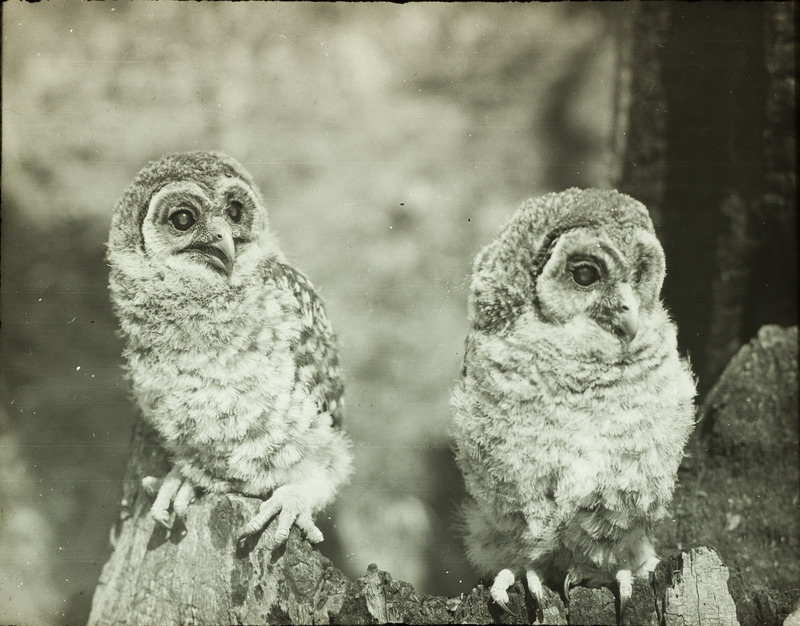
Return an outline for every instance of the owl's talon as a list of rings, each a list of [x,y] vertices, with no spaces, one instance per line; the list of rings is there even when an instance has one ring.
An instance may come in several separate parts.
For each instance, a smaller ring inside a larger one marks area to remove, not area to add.
[[[515,577],[512,571],[508,569],[502,569],[496,576],[490,590],[490,594],[495,603],[499,605],[507,614],[517,617],[517,615],[508,608],[509,597],[507,593],[507,589],[514,584]]]
[[[143,488],[148,490],[158,485],[158,491],[150,511],[151,517],[159,524],[170,531],[173,527],[175,519],[185,517],[189,506],[195,497],[195,488],[193,484],[183,478],[178,469],[174,467],[163,480],[149,476],[142,479]],[[170,504],[173,508],[170,513]]]
[[[543,609],[543,590],[541,581],[538,575],[532,570],[526,570],[526,578],[528,585],[528,589],[530,593],[535,600],[536,604],[536,611],[537,621],[542,624],[544,620]]]
[[[168,530],[172,529],[174,518],[167,509],[162,509],[156,510],[153,508],[150,513],[154,521],[162,526]]]
[[[314,544],[322,542],[324,538],[323,534],[313,521],[310,512],[306,511],[300,514],[295,522],[298,527],[302,530],[310,544]]]
[[[185,481],[181,486],[173,501],[173,510],[176,516],[180,518],[185,518],[190,504],[194,502],[196,498],[196,491],[194,485],[187,481]]]
[[[288,538],[292,525],[296,525],[304,534],[310,543],[319,543],[324,539],[323,534],[315,524],[313,520],[310,507],[307,503],[304,495],[298,491],[296,487],[289,485],[277,488],[270,498],[262,503],[258,513],[246,525],[239,538],[239,545],[248,537],[262,530],[271,520],[277,516],[277,526],[269,546],[270,550],[284,543]]]
[[[570,597],[570,589],[573,583],[577,582],[577,579],[571,571],[566,574],[563,584],[563,592],[565,608],[569,609]]]
[[[511,616],[516,618],[517,614],[510,610],[508,606],[505,601],[495,599],[496,604],[497,604],[501,607],[504,612]]]
[[[620,570],[616,575],[616,579],[619,585],[619,605],[618,624],[621,624],[624,620],[628,604],[632,596],[632,583],[633,577],[630,570]]]
[[[647,559],[647,560],[637,572],[637,575],[642,575],[640,576],[645,577],[653,572],[660,561],[660,558],[654,555]]]

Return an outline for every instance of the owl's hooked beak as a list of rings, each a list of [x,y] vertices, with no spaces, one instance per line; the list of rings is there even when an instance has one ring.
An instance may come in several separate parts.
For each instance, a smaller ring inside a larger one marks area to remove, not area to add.
[[[227,223],[221,218],[216,217],[211,221],[211,225],[203,238],[192,244],[191,248],[202,255],[208,263],[222,270],[228,275],[232,274],[236,253],[232,233]]]
[[[613,325],[625,347],[629,346],[637,334],[639,326],[639,302],[629,283],[621,283],[619,291],[620,299],[618,308],[613,317]]]

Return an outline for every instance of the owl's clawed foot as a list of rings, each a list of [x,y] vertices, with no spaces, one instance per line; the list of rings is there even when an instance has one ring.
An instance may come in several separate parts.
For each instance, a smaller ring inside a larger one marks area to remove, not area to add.
[[[571,571],[569,571],[566,576],[563,583],[563,598],[564,604],[566,609],[569,609],[570,601],[570,590],[574,583],[579,582],[577,576]]]
[[[499,605],[507,614],[517,617],[517,615],[508,608],[509,597],[506,590],[513,585],[515,581],[514,573],[508,569],[502,569],[496,576],[490,589],[490,594],[495,603]]]
[[[526,578],[529,592],[536,601],[536,612],[537,622],[544,623],[543,606],[543,590],[541,581],[538,575],[532,570],[526,570]]]
[[[625,617],[627,606],[632,596],[632,588],[633,576],[631,570],[621,570],[617,572],[616,577],[619,587],[619,610],[617,622],[618,624],[622,623]]]
[[[495,603],[499,605],[506,613],[516,618],[520,617],[508,607],[509,597],[507,591],[515,582],[515,574],[509,569],[503,569],[496,576],[490,589],[490,594]],[[537,622],[541,623],[544,621],[543,608],[543,590],[541,581],[538,575],[532,570],[527,570],[526,575],[527,587],[536,604],[536,616]]]
[[[172,529],[176,517],[181,519],[185,517],[189,506],[196,499],[196,491],[194,485],[183,477],[177,469],[173,468],[165,478],[161,479],[150,476],[143,478],[142,485],[146,492],[157,495],[150,511],[151,517],[158,523],[168,529]],[[170,504],[172,508],[172,514],[170,510]]]
[[[318,543],[324,540],[323,534],[315,524],[312,517],[312,509],[303,492],[291,485],[285,485],[275,490],[270,498],[262,503],[258,514],[251,519],[245,527],[237,540],[240,546],[246,541],[248,537],[262,530],[277,515],[277,527],[269,548],[272,549],[284,543],[288,538],[293,523],[303,532],[310,543]]]
[[[160,488],[163,483],[163,478],[160,478],[152,476],[146,476],[141,480],[142,487],[148,495],[152,497],[157,495]]]

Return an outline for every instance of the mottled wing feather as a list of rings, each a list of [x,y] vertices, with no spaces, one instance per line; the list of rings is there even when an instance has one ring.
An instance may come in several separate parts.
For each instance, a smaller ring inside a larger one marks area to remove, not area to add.
[[[297,342],[293,347],[296,368],[295,377],[295,384],[304,386],[317,403],[320,413],[326,412],[330,413],[334,427],[340,427],[343,417],[343,385],[339,365],[336,336],[330,324],[321,299],[310,281],[304,274],[292,267],[283,263],[276,262],[270,265],[274,280],[284,288],[293,292],[299,305],[301,320],[301,330]]]

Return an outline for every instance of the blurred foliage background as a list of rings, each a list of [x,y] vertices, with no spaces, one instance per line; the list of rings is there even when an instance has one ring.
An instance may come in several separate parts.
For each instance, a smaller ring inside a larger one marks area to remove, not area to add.
[[[339,337],[347,384],[346,427],[355,442],[356,476],[326,517],[324,552],[352,576],[362,575],[371,561],[426,593],[456,595],[475,584],[455,528],[462,485],[450,453],[448,393],[458,375],[466,322],[466,287],[473,257],[525,197],[570,186],[611,186],[620,167],[613,152],[615,29],[630,9],[627,4],[337,3],[93,3],[3,4],[2,227],[2,350],[0,438],[0,621],[43,624],[85,622],[99,572],[109,553],[108,532],[116,518],[135,411],[121,369],[121,345],[108,302],[104,248],[114,203],[143,164],[165,153],[195,149],[224,150],[242,162],[258,181],[271,211],[272,224],[289,258],[309,275],[322,294]]]

